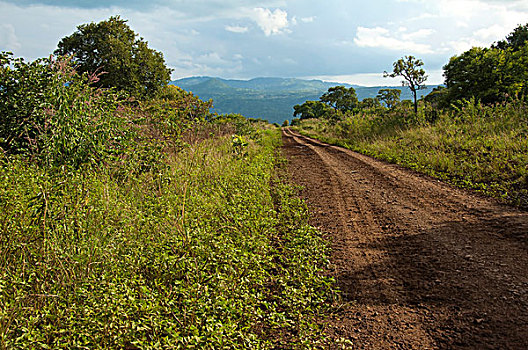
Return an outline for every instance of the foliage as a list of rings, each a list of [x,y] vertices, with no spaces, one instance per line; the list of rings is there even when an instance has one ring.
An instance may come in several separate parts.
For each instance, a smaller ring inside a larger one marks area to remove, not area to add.
[[[377,97],[373,98],[369,97],[364,99],[360,102],[359,103],[358,107],[363,110],[366,109],[366,110],[371,109],[377,109],[381,107],[381,105],[380,101]]]
[[[505,40],[501,40],[491,47],[496,48],[504,50],[510,48],[514,50],[518,50],[522,48],[528,40],[528,24],[520,25],[516,28],[515,28],[513,32],[508,35]]]
[[[323,117],[328,118],[333,115],[335,115],[334,111],[326,104],[322,102],[318,101],[307,101],[301,105],[294,105],[294,111],[293,116],[295,117],[299,116],[301,120],[304,119],[317,118],[321,118]]]
[[[282,123],[282,127],[288,127],[290,124],[288,120],[286,120]]]
[[[443,86],[439,86],[435,88],[429,93],[429,94],[424,97],[424,101],[429,104],[433,106],[435,108],[441,107],[445,107],[446,95],[449,91]]]
[[[393,72],[389,74],[390,73],[385,72],[384,75],[386,77],[396,77],[400,76],[405,80],[401,81],[403,86],[408,86],[412,92],[414,101],[414,110],[416,114],[418,112],[417,95],[417,91],[424,88],[426,86],[424,84],[428,77],[425,72],[421,66],[425,65],[422,60],[418,59],[413,56],[406,56],[393,63]]]
[[[335,109],[336,113],[338,111],[344,112],[351,111],[358,106],[358,100],[355,89],[351,87],[347,89],[345,86],[336,86],[328,89],[329,90],[320,97],[320,101],[325,103]]]
[[[49,166],[65,165],[79,167],[86,163],[99,164],[109,155],[119,153],[135,131],[120,114],[124,109],[119,104],[122,99],[111,91],[101,91],[89,85],[98,79],[97,76],[78,76],[67,59],[43,59],[27,64],[21,59],[13,59],[11,55],[2,52],[2,65],[0,71],[0,109],[2,116],[0,123],[0,144],[6,154],[18,154],[30,156]]]
[[[29,140],[35,138],[35,131],[33,125],[42,125],[43,121],[38,119],[44,115],[40,110],[41,105],[45,103],[45,92],[52,83],[53,77],[53,71],[45,60],[38,60],[28,64],[22,59],[13,59],[11,52],[1,52],[0,58],[0,146],[4,152],[11,154],[15,153],[28,152],[30,147]]]
[[[380,89],[377,96],[378,100],[382,101],[386,104],[387,108],[391,109],[396,106],[399,102],[400,100],[401,90],[395,89]]]
[[[246,121],[246,135],[211,137],[190,145],[179,152],[167,154],[162,167],[151,167],[141,172],[128,172],[124,178],[120,169],[135,169],[143,166],[144,158],[134,156],[140,147],[149,149],[148,143],[127,151],[127,162],[108,163],[106,167],[80,171],[63,167],[54,171],[24,159],[6,158],[0,168],[0,198],[4,210],[0,213],[0,316],[0,348],[144,348],[251,348],[314,347],[321,337],[321,328],[315,322],[331,296],[331,282],[320,273],[327,263],[324,243],[318,232],[308,225],[306,208],[293,189],[285,184],[275,171],[278,160],[276,150],[280,137],[279,131],[259,131]]]
[[[163,54],[148,47],[148,43],[141,38],[137,39],[137,34],[125,23],[128,22],[117,16],[98,23],[83,24],[77,27],[77,31],[72,34],[61,39],[55,52],[56,55],[71,55],[80,73],[102,73],[95,86],[107,88],[113,87],[125,91],[134,96],[142,98],[155,96],[169,81],[171,70],[166,67]]]
[[[445,82],[448,89],[446,97],[450,103],[463,99],[474,97],[485,103],[491,103],[505,100],[509,97],[516,96],[520,97],[528,96],[528,87],[526,83],[528,79],[528,42],[516,49],[510,48],[503,49],[497,48],[479,48],[475,47],[458,56],[452,57],[444,67]]]
[[[332,280],[322,274],[327,264],[326,245],[319,232],[308,224],[308,211],[294,188],[286,184],[279,152],[280,131],[259,119],[247,119],[240,115],[211,115],[212,101],[204,102],[192,94],[174,86],[163,86],[165,69],[152,73],[150,64],[163,63],[162,56],[146,47],[118,16],[107,21],[80,26],[78,32],[62,40],[59,48],[78,44],[94,51],[73,57],[74,64],[105,64],[137,74],[129,91],[144,98],[130,99],[108,86],[119,87],[122,77],[100,82],[110,75],[97,70],[79,74],[66,56],[27,63],[7,53],[0,54],[0,143],[4,152],[0,158],[0,298],[0,349],[40,349],[281,348],[321,347],[323,326],[320,321],[334,292]],[[92,53],[116,54],[105,63]],[[143,65],[139,59],[154,59]]]
[[[203,123],[209,120],[213,117],[209,110],[212,108],[212,100],[205,102],[201,100],[192,93],[175,86],[169,85],[161,89],[157,97],[149,100],[142,103],[141,110],[146,112],[146,124],[150,130],[151,135],[168,143],[172,146],[179,146],[183,134],[198,124]]]
[[[528,207],[528,144],[526,140],[528,133],[527,113],[528,107],[526,103],[518,100],[507,103],[492,105],[484,105],[474,100],[459,102],[453,111],[439,111],[429,106],[420,109],[418,114],[414,120],[396,113],[386,117],[358,115],[350,116],[335,124],[331,124],[318,120],[306,120],[301,123],[300,128],[302,132],[329,142],[339,144],[369,155],[405,166],[426,174],[445,180],[462,187],[469,187],[523,207]]]

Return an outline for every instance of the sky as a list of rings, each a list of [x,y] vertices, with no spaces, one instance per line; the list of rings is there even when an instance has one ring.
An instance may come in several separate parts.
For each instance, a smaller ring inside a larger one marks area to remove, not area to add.
[[[194,76],[211,76],[234,79],[248,79],[256,77],[290,77],[342,82],[368,86],[385,85],[397,85],[398,81],[383,78],[383,71],[392,71],[392,63],[403,56],[412,55],[422,59],[429,78],[427,84],[443,83],[442,68],[450,58],[475,46],[486,47],[508,35],[519,25],[528,23],[528,0],[272,0],[268,1],[234,0],[0,0],[0,51],[9,51],[28,60],[50,56],[61,38],[74,32],[78,25],[107,19],[111,16],[118,15],[127,20],[130,27],[148,42],[150,47],[163,52],[167,65],[174,69],[172,79]]]

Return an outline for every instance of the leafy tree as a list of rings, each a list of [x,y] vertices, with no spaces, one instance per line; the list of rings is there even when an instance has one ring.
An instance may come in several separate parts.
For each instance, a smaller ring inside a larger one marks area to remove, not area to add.
[[[406,56],[393,63],[393,72],[391,73],[384,72],[384,77],[395,77],[399,76],[403,77],[402,86],[408,86],[413,94],[414,104],[414,110],[416,114],[418,109],[417,98],[417,91],[426,87],[424,84],[428,77],[422,67],[424,65],[423,61],[412,56]]]
[[[299,116],[301,120],[313,118],[317,118],[326,117],[333,114],[331,108],[327,105],[319,101],[307,101],[301,105],[294,105],[294,111],[293,116],[295,117]]]
[[[357,95],[355,89],[351,87],[347,89],[346,87],[342,86],[336,86],[328,89],[328,91],[321,96],[320,100],[325,103],[332,107],[337,111],[343,112],[352,110],[358,106],[358,100]]]
[[[448,92],[443,92],[445,102],[452,103],[458,100],[475,98],[485,103],[491,103],[502,101],[511,96],[528,97],[528,87],[526,83],[528,79],[528,24],[516,28],[506,39],[488,48],[475,47],[457,56],[452,57],[444,67],[445,84]]]
[[[375,98],[368,97],[359,102],[359,107],[365,109],[372,109],[376,108],[381,107],[381,105],[380,101],[377,97]]]
[[[162,87],[166,85],[170,79],[171,70],[166,67],[162,53],[149,48],[147,42],[141,38],[137,38],[137,34],[125,23],[128,22],[117,16],[98,23],[83,24],[77,27],[77,31],[72,34],[61,39],[55,52],[56,55],[71,55],[79,72],[102,73],[96,86],[107,88],[115,87],[120,90],[124,90],[133,95],[142,98],[155,96]]]
[[[444,67],[445,84],[449,90],[448,95],[449,100],[454,101],[464,98],[468,98],[472,96],[476,97],[487,103],[497,100],[499,93],[497,82],[501,80],[499,70],[496,69],[499,58],[497,55],[501,55],[501,50],[474,47],[460,55],[452,57],[449,62]]]
[[[288,127],[290,123],[289,124],[289,120],[285,119],[287,120],[284,120],[283,124],[282,122],[282,127]]]
[[[504,50],[510,48],[517,50],[521,49],[528,40],[528,24],[520,25],[516,28],[515,28],[513,32],[508,35],[505,40],[500,41],[495,45],[492,46],[492,48],[496,48]]]
[[[396,106],[399,102],[400,100],[401,90],[397,89],[380,89],[377,96],[378,99],[386,104],[387,108],[391,109]]]
[[[497,48],[479,48],[475,47],[457,56],[452,57],[444,67],[445,83],[448,89],[447,98],[449,102],[475,97],[485,103],[492,103],[503,100],[510,96],[528,96],[528,87],[525,81],[528,81],[528,42],[518,49],[508,48],[504,50]]]
[[[433,89],[429,94],[424,97],[424,101],[430,104],[434,107],[441,107],[445,106],[446,95],[447,95],[448,90],[446,87],[442,86],[438,86]]]

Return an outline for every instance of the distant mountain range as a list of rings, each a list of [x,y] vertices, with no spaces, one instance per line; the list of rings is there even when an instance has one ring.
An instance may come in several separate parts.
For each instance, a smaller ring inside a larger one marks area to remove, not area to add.
[[[369,97],[376,97],[380,89],[390,88],[402,90],[401,99],[403,100],[412,98],[411,92],[408,87],[391,86],[368,87],[332,82],[326,82],[319,80],[307,80],[292,78],[256,78],[249,80],[234,80],[209,77],[191,77],[174,81],[170,83],[193,93],[204,100],[213,99],[214,107],[213,111],[220,114],[229,113],[237,113],[249,117],[265,119],[272,123],[281,123],[286,119],[291,120],[293,116],[293,106],[309,100],[316,100],[331,87],[341,85],[348,87],[354,87],[360,101]],[[420,91],[419,96],[424,96],[431,92],[438,85],[434,85]]]

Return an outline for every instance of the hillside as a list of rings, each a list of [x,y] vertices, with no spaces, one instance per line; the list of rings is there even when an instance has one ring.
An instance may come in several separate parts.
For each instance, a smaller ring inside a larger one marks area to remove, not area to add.
[[[348,87],[354,87],[360,100],[370,97],[375,97],[380,89],[388,88],[401,89],[402,93],[401,100],[411,99],[411,92],[407,87],[395,86],[389,86],[369,87],[316,80],[306,80],[291,78],[256,78],[249,80],[233,80],[209,77],[191,77],[174,81],[170,83],[192,92],[204,100],[213,99],[214,103],[214,111],[221,114],[228,113],[238,113],[248,117],[262,118],[274,123],[281,123],[286,119],[292,120],[293,106],[297,104],[301,104],[308,100],[316,100],[332,86],[341,85]],[[420,95],[427,95],[436,85],[420,91]]]

